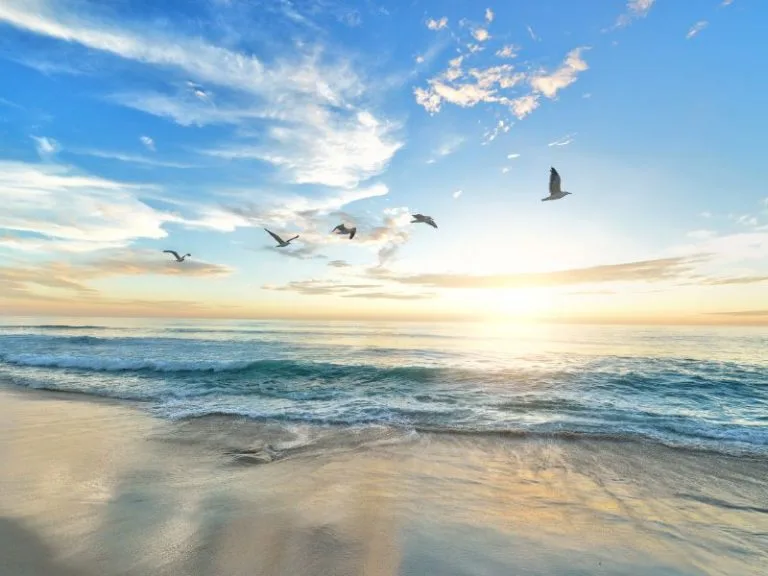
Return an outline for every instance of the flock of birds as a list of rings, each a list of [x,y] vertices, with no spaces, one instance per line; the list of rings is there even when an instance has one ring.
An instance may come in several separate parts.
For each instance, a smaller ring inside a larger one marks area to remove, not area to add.
[[[551,167],[550,171],[549,188],[549,196],[541,199],[543,201],[551,201],[560,199],[572,193],[561,189],[561,177],[555,168]],[[357,232],[357,227],[347,227],[343,222],[331,230],[331,232],[340,235],[346,235],[350,240],[354,238]],[[298,239],[300,235],[296,235],[286,240],[282,238],[277,234],[265,228],[264,229],[277,243],[276,248],[283,248],[289,246],[292,241]],[[433,218],[429,216],[421,214],[413,214],[411,223],[424,223],[437,229],[438,227]],[[177,252],[173,250],[165,250],[162,252],[170,254],[174,257],[177,262],[183,262],[187,257],[191,257],[191,254],[186,254],[182,256]]]

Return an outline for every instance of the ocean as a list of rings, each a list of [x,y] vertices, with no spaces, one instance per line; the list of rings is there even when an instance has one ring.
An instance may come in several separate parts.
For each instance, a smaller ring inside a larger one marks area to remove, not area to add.
[[[54,320],[7,318],[0,323],[0,384],[129,400],[158,419],[189,420],[214,415],[233,416],[290,427],[332,427],[336,430],[386,429],[407,434],[424,433],[601,439],[655,443],[688,450],[704,450],[740,456],[768,456],[768,329],[754,328],[660,327],[545,325],[508,326],[461,324],[242,321]]]

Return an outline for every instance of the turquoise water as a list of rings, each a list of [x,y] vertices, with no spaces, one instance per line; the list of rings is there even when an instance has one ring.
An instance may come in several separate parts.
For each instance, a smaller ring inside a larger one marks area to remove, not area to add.
[[[175,419],[222,414],[301,425],[388,426],[409,430],[447,433],[576,436],[651,441],[673,446],[738,454],[768,455],[768,329],[658,328],[542,325],[513,327],[464,324],[433,324],[143,321],[6,319],[0,322],[0,381],[12,385],[135,400],[157,417]]]

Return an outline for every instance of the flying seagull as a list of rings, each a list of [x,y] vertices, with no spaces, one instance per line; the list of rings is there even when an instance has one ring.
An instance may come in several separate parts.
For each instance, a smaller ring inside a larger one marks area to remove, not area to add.
[[[542,201],[548,201],[560,199],[572,193],[561,190],[561,177],[554,167],[551,167],[549,186],[550,195],[547,197],[542,199]]]
[[[331,232],[341,235],[349,235],[349,240],[353,239],[356,233],[356,227],[347,228],[343,223],[336,226]]]
[[[191,257],[191,254],[185,254],[184,256],[180,256],[176,251],[172,250],[164,250],[163,252],[165,253],[172,254],[175,258],[177,262],[183,262],[187,257]]]
[[[289,245],[291,241],[295,240],[295,239],[299,238],[299,234],[287,240],[283,240],[280,236],[265,228],[263,229],[270,234],[278,243],[277,247],[285,247]]]
[[[411,216],[414,218],[410,223],[425,223],[437,229],[438,227],[432,218],[432,217],[419,214],[415,214]]]

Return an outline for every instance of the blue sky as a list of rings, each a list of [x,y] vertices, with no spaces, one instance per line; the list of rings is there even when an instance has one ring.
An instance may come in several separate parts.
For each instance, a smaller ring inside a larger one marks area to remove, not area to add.
[[[0,190],[5,210],[0,212],[0,308],[9,314],[176,315],[227,317],[410,318],[551,318],[565,321],[768,322],[768,192],[760,183],[764,133],[761,23],[768,7],[753,1],[592,0],[581,2],[380,2],[212,0],[178,1],[5,0],[0,7]],[[550,165],[557,168],[571,197],[544,204]],[[300,237],[292,246],[278,250],[262,227]],[[328,232],[342,221],[359,228],[353,241]],[[440,229],[409,222],[415,212],[433,215]],[[161,250],[169,248],[193,255],[183,264],[172,263]]]

